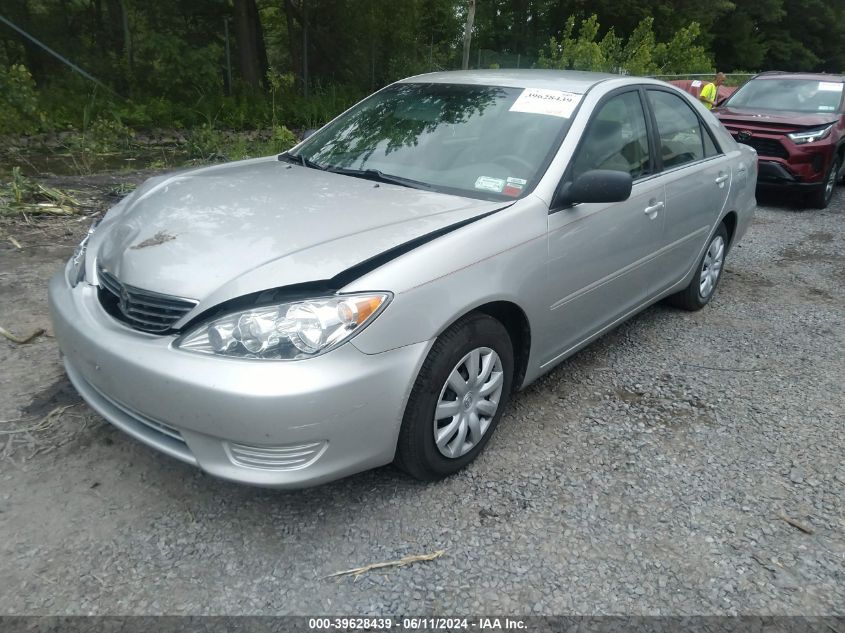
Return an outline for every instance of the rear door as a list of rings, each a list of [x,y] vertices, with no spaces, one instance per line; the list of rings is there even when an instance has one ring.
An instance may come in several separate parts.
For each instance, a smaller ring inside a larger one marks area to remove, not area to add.
[[[646,92],[654,123],[656,135],[655,144],[658,149],[658,163],[666,193],[663,228],[650,286],[652,295],[658,293],[680,281],[697,261],[710,231],[723,210],[730,189],[732,176],[730,160],[717,146],[706,125],[686,100],[672,91],[650,87]]]

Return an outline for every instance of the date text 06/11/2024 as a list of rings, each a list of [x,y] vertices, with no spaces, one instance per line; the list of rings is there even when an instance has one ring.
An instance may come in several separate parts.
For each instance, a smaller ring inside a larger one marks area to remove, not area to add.
[[[335,631],[354,631],[358,630],[374,632],[381,631],[449,631],[482,630],[489,631],[526,630],[526,625],[523,620],[516,618],[485,617],[473,618],[427,617],[406,617],[402,618],[380,617],[319,617],[308,619],[308,628],[312,630]]]

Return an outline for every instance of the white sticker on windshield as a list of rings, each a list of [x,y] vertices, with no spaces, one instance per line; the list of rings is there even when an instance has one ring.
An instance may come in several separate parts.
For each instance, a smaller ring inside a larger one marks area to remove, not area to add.
[[[501,193],[505,185],[505,180],[498,178],[483,176],[477,178],[474,187],[478,189]]]
[[[823,82],[819,82],[818,90],[823,91],[842,92],[843,88],[843,83],[835,82],[825,82],[821,81]]]
[[[554,90],[529,88],[524,90],[509,109],[509,111],[540,114],[565,118],[569,118],[582,98],[580,94]]]

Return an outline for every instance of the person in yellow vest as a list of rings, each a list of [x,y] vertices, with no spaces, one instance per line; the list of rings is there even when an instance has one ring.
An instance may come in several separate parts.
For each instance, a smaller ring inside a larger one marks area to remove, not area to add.
[[[707,83],[702,89],[699,95],[699,99],[708,109],[712,109],[717,104],[718,88],[724,83],[725,79],[724,73],[718,72],[715,76],[714,82]]]

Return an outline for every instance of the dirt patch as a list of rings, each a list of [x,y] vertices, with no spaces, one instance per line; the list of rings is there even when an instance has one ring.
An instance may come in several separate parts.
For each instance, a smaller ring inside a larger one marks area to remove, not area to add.
[[[30,417],[42,417],[58,407],[81,404],[82,400],[72,385],[66,377],[61,377],[42,391],[36,394],[28,404],[20,408],[24,415]]]
[[[841,253],[817,252],[810,251],[792,246],[782,249],[779,262],[797,263],[832,262],[832,261],[841,262],[845,262],[845,256]]]
[[[811,233],[807,236],[807,240],[819,243],[824,244],[830,243],[834,241],[834,237],[831,233],[823,231],[820,231]]]
[[[154,236],[143,241],[138,244],[129,247],[134,250],[138,250],[159,245],[176,239],[176,236],[169,234],[164,231],[159,231]]]

